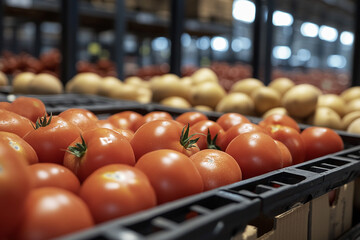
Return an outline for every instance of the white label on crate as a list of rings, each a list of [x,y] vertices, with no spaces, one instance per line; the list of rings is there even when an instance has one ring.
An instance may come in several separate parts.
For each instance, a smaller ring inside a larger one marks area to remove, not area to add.
[[[7,5],[10,6],[17,7],[21,7],[28,8],[32,6],[33,0],[6,0]]]

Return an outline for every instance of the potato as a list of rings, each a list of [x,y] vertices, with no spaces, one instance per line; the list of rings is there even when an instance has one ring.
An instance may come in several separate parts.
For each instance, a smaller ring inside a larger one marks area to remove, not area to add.
[[[208,106],[202,105],[197,105],[193,107],[195,109],[201,111],[213,111],[213,109]]]
[[[144,81],[144,80],[136,76],[132,76],[127,78],[123,81],[127,84],[129,84],[142,87],[145,88],[143,87],[147,88],[150,88],[150,83],[148,81]]]
[[[29,93],[34,94],[61,94],[64,90],[62,82],[59,79],[52,75],[45,73],[40,73],[42,74],[38,74],[29,82],[28,87],[28,89]]]
[[[102,78],[98,75],[94,73],[79,73],[73,79],[72,78],[68,84],[71,84],[71,87],[66,87],[69,91],[73,93],[88,94],[97,94],[99,86],[102,84]]]
[[[309,84],[301,84],[295,86],[286,92],[282,100],[282,104],[286,109],[292,117],[300,118],[304,118],[308,116],[314,112],[317,104],[318,98],[321,94],[321,90],[314,86]]]
[[[192,88],[191,95],[191,103],[193,106],[198,105],[203,105],[208,106],[214,109],[221,100],[222,98],[226,96],[226,92],[225,91],[219,84],[212,82],[205,82],[205,83],[197,85]]]
[[[104,96],[109,97],[112,89],[117,87],[117,85],[122,85],[123,83],[118,78],[112,77],[106,77],[104,78],[103,78],[101,83],[98,88],[97,94],[101,96]]]
[[[127,100],[137,101],[138,95],[138,87],[135,86],[130,84],[120,84],[122,85],[118,85],[110,91],[110,97],[113,98]]]
[[[267,86],[275,90],[282,96],[290,89],[294,86],[295,86],[294,82],[288,78],[282,77],[281,78],[277,78],[270,82],[271,83]]]
[[[7,77],[4,73],[0,71],[0,86],[7,86],[9,83],[9,81]]]
[[[216,111],[221,112],[230,112],[239,113],[245,115],[254,115],[255,109],[255,105],[253,101],[247,94],[243,93],[230,93],[221,100],[216,107]]]
[[[191,108],[191,104],[185,99],[180,97],[174,96],[173,97],[169,97],[164,99],[160,102],[160,104],[171,107],[180,108]]]
[[[325,94],[318,97],[317,107],[328,107],[332,109],[339,114],[340,118],[341,117],[345,114],[345,102],[342,98],[337,95],[333,94]]]
[[[15,76],[12,82],[13,89],[13,93],[18,93],[25,94],[29,93],[28,88],[28,86],[30,82],[35,76],[35,74],[30,72],[22,72],[24,73],[20,73]]]
[[[331,108],[325,107],[318,107],[314,113],[308,120],[308,124],[317,126],[326,127],[334,129],[342,129],[341,119],[339,115],[333,110]]]
[[[141,103],[150,103],[152,98],[152,92],[149,88],[145,87],[138,87],[137,90],[137,98],[136,100]]]
[[[359,134],[360,134],[360,118],[359,118],[355,120],[349,125],[349,126],[346,131],[350,133]]]
[[[200,69],[193,73],[191,76],[192,81],[194,85],[201,84],[205,82],[211,82],[218,83],[218,78],[216,74],[209,68],[200,68]]]
[[[283,107],[275,107],[277,108],[273,108],[269,110],[262,115],[262,118],[265,118],[271,115],[275,114],[288,115],[288,114],[287,110]]]
[[[271,88],[267,87],[263,86],[265,87],[260,87],[254,90],[251,95],[255,105],[255,109],[257,113],[261,115],[265,113],[267,111],[273,108],[282,106],[281,105],[281,97],[279,93],[275,90]]]
[[[263,82],[260,81],[260,80],[253,78],[248,78],[246,79],[240,80],[233,84],[230,90],[230,94],[231,93],[235,92],[244,93],[248,95],[251,96],[251,93],[256,89],[264,86]]]
[[[342,119],[342,129],[345,130],[346,130],[351,123],[358,118],[360,118],[360,111],[355,111],[350,113],[349,113],[345,115]]]
[[[360,86],[354,86],[356,87],[352,87],[347,89],[340,94],[340,96],[345,102],[349,102],[357,98],[360,98]]]
[[[153,93],[152,97],[152,101],[157,102],[159,102],[164,99],[168,97],[176,96],[185,98],[186,100],[190,100],[191,95],[190,91],[189,86],[187,86],[185,82],[180,81],[179,77],[173,74],[166,74],[161,77],[152,78],[150,81],[150,89],[151,89]]]
[[[360,98],[356,98],[358,99],[354,99],[349,102],[347,102],[345,109],[345,114],[348,114],[355,111],[359,111],[360,109]]]

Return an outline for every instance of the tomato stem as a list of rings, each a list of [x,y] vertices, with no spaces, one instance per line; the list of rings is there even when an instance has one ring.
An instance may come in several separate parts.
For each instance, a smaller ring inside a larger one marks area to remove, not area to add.
[[[32,125],[35,130],[41,128],[39,127],[44,127],[48,126],[51,122],[52,118],[52,113],[50,113],[50,116],[48,120],[47,117],[47,113],[44,113],[46,114],[42,117],[38,118],[35,124],[35,127],[32,123]]]
[[[80,135],[82,142],[80,143],[76,143],[75,146],[69,146],[67,152],[74,155],[79,158],[80,158],[86,153],[87,147],[87,146],[84,139],[82,135]]]
[[[212,140],[211,134],[209,130],[209,129],[208,127],[207,139],[207,143],[208,149],[222,150],[221,149],[217,144],[216,146],[216,141],[218,136],[218,132]]]
[[[182,131],[180,138],[180,142],[182,146],[186,149],[193,148],[191,147],[196,147],[198,146],[194,144],[199,140],[199,138],[191,139],[193,136],[197,135],[196,133],[189,136],[189,132],[190,126],[189,124],[183,128]]]

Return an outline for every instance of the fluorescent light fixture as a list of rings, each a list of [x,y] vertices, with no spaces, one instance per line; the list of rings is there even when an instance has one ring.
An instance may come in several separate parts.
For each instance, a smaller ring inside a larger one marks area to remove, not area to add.
[[[241,21],[248,23],[250,23],[254,22],[255,16],[255,12],[256,8],[254,3],[246,0],[235,0],[233,4],[233,9],[232,14],[235,19]]]
[[[228,40],[223,37],[221,37],[217,36],[217,37],[212,38],[211,43],[211,48],[216,51],[224,52],[228,50],[229,46]]]
[[[297,59],[304,62],[310,60],[311,56],[311,52],[309,50],[305,49],[299,49],[297,52]]]
[[[199,49],[203,50],[207,50],[210,46],[210,41],[209,37],[204,37],[206,36],[202,37],[201,37],[198,39],[197,40],[196,44]]]
[[[287,46],[277,46],[273,48],[273,56],[277,59],[285,60],[290,58],[291,54],[291,49]]]
[[[336,68],[344,68],[346,66],[347,62],[346,58],[344,56],[340,55],[330,55],[327,59],[327,64],[329,67]]]
[[[293,16],[290,14],[285,12],[279,11],[275,11],[273,14],[273,20],[272,18],[273,25],[278,26],[291,26],[293,23]]]
[[[340,36],[340,40],[343,45],[352,45],[354,40],[354,34],[351,32],[345,31],[343,32],[342,32]]]
[[[338,36],[338,32],[335,28],[324,25],[320,27],[319,34],[319,38],[326,41],[331,42],[337,41],[336,40]]]
[[[300,31],[303,36],[308,37],[316,37],[318,35],[319,31],[319,26],[313,23],[309,22],[304,22],[301,26]]]
[[[163,37],[158,37],[154,39],[151,44],[152,44],[152,48],[156,51],[161,51],[167,49],[169,47],[169,43],[167,38]]]

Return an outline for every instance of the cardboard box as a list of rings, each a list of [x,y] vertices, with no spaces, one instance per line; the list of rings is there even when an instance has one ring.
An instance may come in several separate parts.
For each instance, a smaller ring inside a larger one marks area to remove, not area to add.
[[[355,187],[354,181],[344,185],[336,190],[335,200],[331,206],[329,200],[329,195],[325,194],[322,196],[311,201],[310,205],[309,226],[310,233],[309,234],[309,240],[322,240],[335,239],[351,228],[352,222],[353,203],[354,195],[354,185]]]

